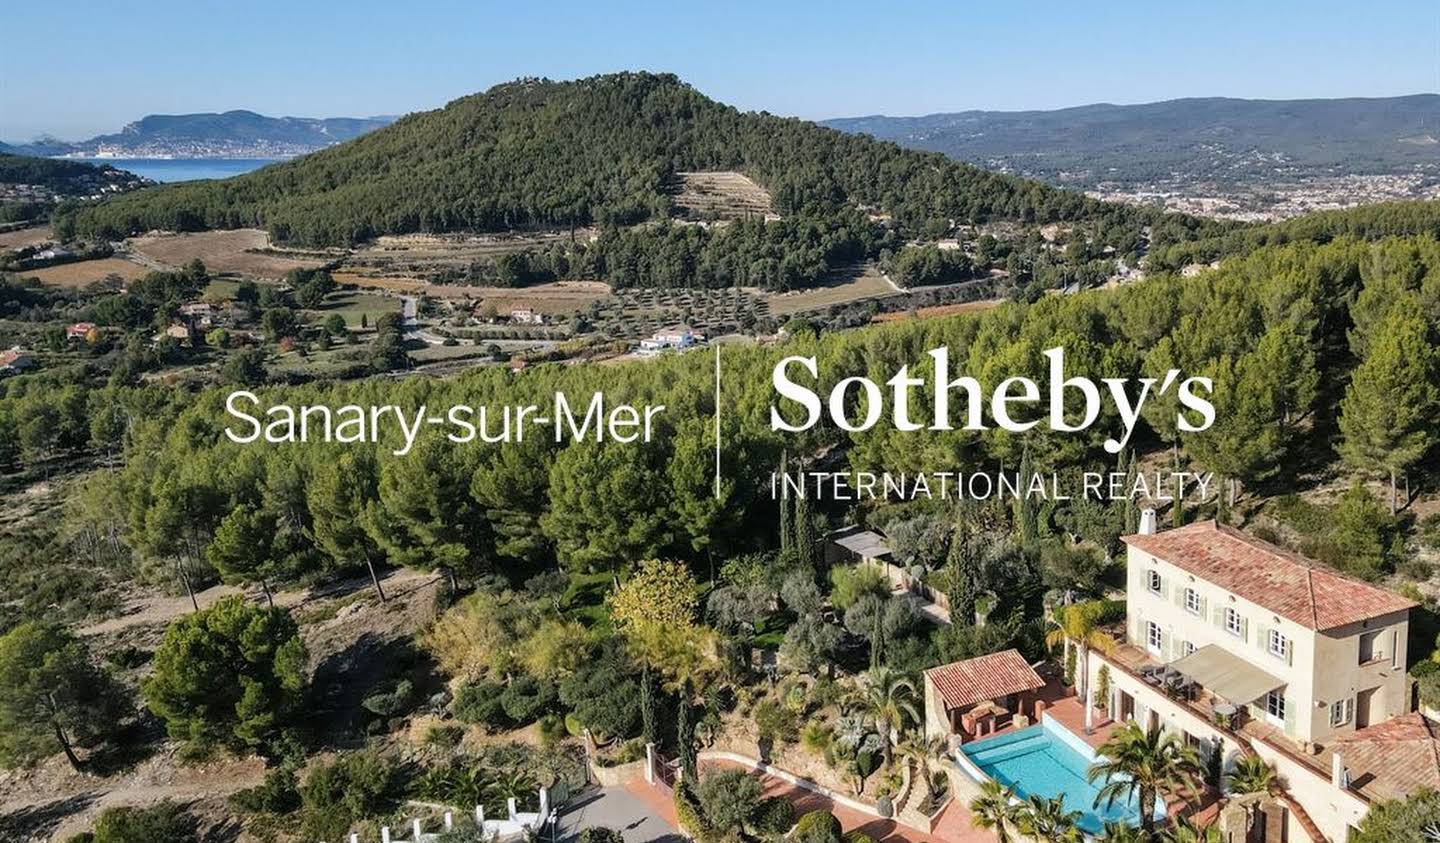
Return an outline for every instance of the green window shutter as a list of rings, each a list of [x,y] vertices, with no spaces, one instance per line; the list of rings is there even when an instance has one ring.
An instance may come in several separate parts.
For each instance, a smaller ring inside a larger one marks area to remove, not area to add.
[[[1199,610],[1202,617],[1205,615],[1208,607],[1208,599],[1203,595],[1199,595]]]
[[[1168,578],[1162,577],[1160,579],[1160,596],[1163,598],[1168,599],[1170,591],[1170,583]]]
[[[1242,617],[1240,618],[1241,624],[1241,636],[1242,640],[1249,641],[1249,633],[1248,635],[1249,625],[1248,618]]]
[[[1284,731],[1287,736],[1294,736],[1296,728],[1296,714],[1294,701],[1288,697],[1284,697]]]
[[[1287,665],[1293,666],[1294,660],[1294,640],[1287,637],[1285,647],[1285,656]]]
[[[1173,596],[1174,603],[1179,607],[1183,608],[1184,606],[1185,594],[1186,590],[1183,586],[1175,589]]]
[[[1225,625],[1225,606],[1215,606],[1213,613],[1213,624],[1223,630]]]
[[[1255,643],[1257,647],[1262,650],[1266,650],[1268,646],[1268,628],[1262,624],[1257,624],[1257,634]]]

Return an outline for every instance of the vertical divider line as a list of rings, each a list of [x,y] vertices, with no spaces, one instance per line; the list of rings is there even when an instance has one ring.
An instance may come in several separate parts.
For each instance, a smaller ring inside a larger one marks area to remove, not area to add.
[[[716,500],[721,500],[721,370],[720,347],[718,341],[715,345],[715,466],[714,495]]]

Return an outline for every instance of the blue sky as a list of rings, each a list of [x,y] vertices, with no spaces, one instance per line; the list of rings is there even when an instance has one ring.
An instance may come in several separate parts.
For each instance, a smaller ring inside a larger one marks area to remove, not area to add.
[[[1088,2],[718,2],[509,2],[193,0],[75,0],[62,4],[7,2],[5,46],[0,53],[0,139],[25,140],[45,131],[70,140],[112,130],[145,114],[250,109],[271,115],[356,116],[423,110],[520,75],[569,78],[622,69],[674,71],[712,97],[746,108],[809,118],[985,109],[1051,108],[1095,102],[1140,102],[1188,96],[1301,97],[1378,96],[1440,90],[1440,5],[1433,2]]]

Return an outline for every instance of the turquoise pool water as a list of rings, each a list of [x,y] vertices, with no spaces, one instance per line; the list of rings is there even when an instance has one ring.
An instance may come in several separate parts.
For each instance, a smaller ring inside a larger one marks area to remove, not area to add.
[[[1079,826],[1087,834],[1099,834],[1106,822],[1121,821],[1138,826],[1140,815],[1136,798],[1123,802],[1118,800],[1112,805],[1094,805],[1101,783],[1091,784],[1085,776],[1095,756],[1087,743],[1045,716],[1040,725],[963,745],[961,749],[967,759],[984,774],[1007,786],[1012,786],[1021,798],[1036,795],[1048,798],[1063,795],[1067,809],[1081,811]],[[1163,805],[1157,805],[1157,817],[1163,815]]]

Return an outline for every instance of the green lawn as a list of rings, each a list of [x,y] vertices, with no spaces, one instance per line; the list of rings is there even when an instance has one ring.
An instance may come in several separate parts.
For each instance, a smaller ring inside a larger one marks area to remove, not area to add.
[[[349,290],[342,290],[330,294],[320,308],[307,311],[319,322],[334,313],[339,313],[344,317],[349,328],[356,329],[360,327],[363,314],[367,324],[373,327],[380,316],[387,313],[399,313],[401,309],[400,301],[396,298]]]

